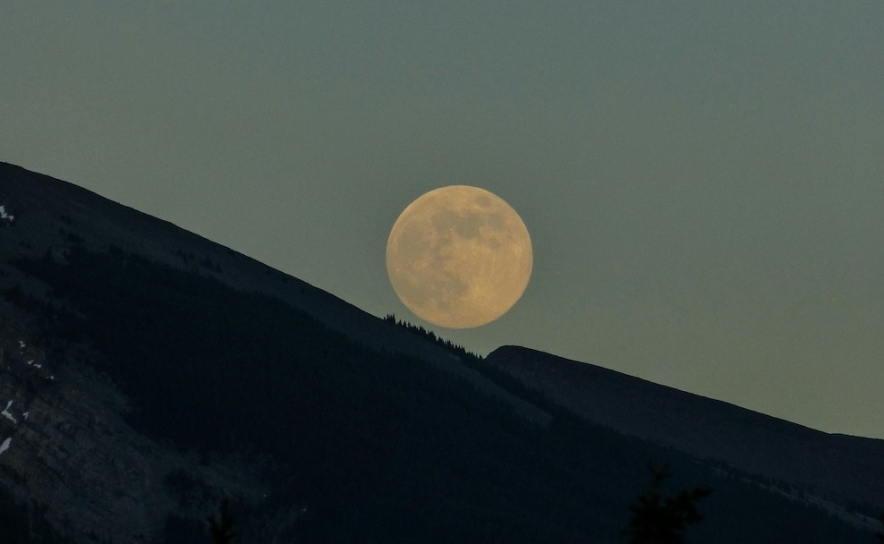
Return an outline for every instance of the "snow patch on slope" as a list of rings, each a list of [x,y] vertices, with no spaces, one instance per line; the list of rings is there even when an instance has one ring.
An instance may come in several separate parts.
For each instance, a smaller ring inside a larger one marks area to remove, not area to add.
[[[14,220],[15,217],[7,212],[4,205],[0,205],[0,219],[10,225]]]
[[[9,409],[13,403],[13,402],[14,401],[10,400],[7,405],[6,407],[0,414],[1,415],[5,417],[11,421],[15,424],[18,424],[18,422],[14,416],[9,412]]]

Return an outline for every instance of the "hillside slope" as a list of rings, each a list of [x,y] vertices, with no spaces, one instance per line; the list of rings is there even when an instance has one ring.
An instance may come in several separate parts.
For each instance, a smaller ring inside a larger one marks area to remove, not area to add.
[[[674,448],[691,456],[716,462],[834,501],[847,507],[859,503],[873,505],[884,500],[884,440],[880,440],[829,434],[719,401],[670,388],[594,365],[570,360],[522,347],[504,346],[488,355],[487,363],[517,378],[523,383],[593,422],[641,439]]]
[[[0,164],[0,392],[0,500],[0,542],[193,543],[205,538],[205,519],[228,496],[244,542],[595,542],[618,543],[629,516],[628,505],[647,483],[647,462],[671,462],[676,475],[671,489],[703,483],[716,491],[702,508],[708,519],[696,532],[710,542],[865,542],[870,533],[763,487],[764,482],[661,445],[585,421],[549,398],[533,395],[482,360],[464,361],[435,343],[365,313],[331,295],[202,238],[61,181]]]

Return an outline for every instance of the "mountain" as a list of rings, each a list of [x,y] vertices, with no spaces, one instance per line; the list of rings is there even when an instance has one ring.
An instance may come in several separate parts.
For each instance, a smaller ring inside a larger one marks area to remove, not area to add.
[[[871,504],[884,500],[884,440],[829,434],[723,402],[670,388],[594,365],[570,360],[522,347],[504,346],[488,355],[487,363],[514,377],[531,389],[592,422],[649,442],[673,448],[692,457],[767,479],[783,494],[799,496],[791,490],[800,490],[802,500],[830,505],[833,510],[849,517],[848,508],[841,509],[836,505]]]
[[[580,363],[529,349],[508,346],[497,349],[489,355],[486,362],[514,376],[527,385],[593,422],[642,439],[675,448],[696,458],[713,460],[749,473],[760,474],[777,481],[799,484],[801,488],[840,501],[862,501],[870,503],[881,499],[884,480],[884,441],[822,432],[722,402],[681,391],[590,364]]]
[[[0,531],[0,542],[159,543],[209,542],[204,520],[228,497],[241,542],[622,542],[631,504],[649,483],[648,463],[669,463],[674,474],[669,491],[705,484],[715,490],[700,506],[706,520],[691,531],[692,542],[871,542],[884,461],[881,441],[829,435],[588,365],[517,347],[502,347],[483,360],[418,329],[370,315],[330,294],[205,239],[60,180],[0,162],[0,409]]]

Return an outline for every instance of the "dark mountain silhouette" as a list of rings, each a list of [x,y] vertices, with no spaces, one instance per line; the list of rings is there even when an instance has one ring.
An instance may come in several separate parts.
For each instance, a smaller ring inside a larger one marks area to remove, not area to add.
[[[881,441],[832,436],[609,371],[520,348],[501,348],[485,360],[391,319],[376,318],[331,295],[226,248],[67,183],[0,162],[0,409],[0,542],[209,543],[206,521],[226,499],[239,542],[621,542],[634,500],[646,485],[648,462],[671,466],[671,490],[705,485],[715,492],[699,506],[705,520],[691,531],[692,542],[865,542],[874,540],[884,458]]]
[[[507,346],[493,351],[485,362],[517,378],[526,385],[593,422],[648,441],[672,447],[699,459],[705,459],[797,487],[818,499],[832,500],[840,504],[881,501],[884,482],[884,441],[822,432],[722,402],[681,391],[590,364],[579,363],[526,348]]]

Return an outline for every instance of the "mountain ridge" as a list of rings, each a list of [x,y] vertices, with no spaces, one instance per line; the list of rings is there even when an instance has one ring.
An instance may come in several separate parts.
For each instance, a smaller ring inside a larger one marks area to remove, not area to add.
[[[376,331],[375,319],[361,319],[367,314],[346,301],[298,279],[275,270],[252,258],[185,230],[166,220],[155,218],[133,208],[120,204],[74,184],[27,170],[19,166],[0,161],[0,174],[4,182],[0,196],[12,204],[17,224],[21,224],[31,212],[41,214],[44,221],[55,221],[59,228],[73,229],[68,223],[78,223],[80,229],[91,226],[92,244],[96,246],[118,245],[124,247],[136,247],[142,255],[177,268],[194,270],[210,275],[234,288],[261,292],[281,299],[307,312],[332,327],[350,327],[358,331],[366,329],[361,340],[373,346]],[[414,350],[417,345],[409,335],[400,334],[396,345],[397,349]],[[412,354],[432,358],[446,358],[442,351],[431,348],[430,353],[422,352]],[[173,239],[179,248],[162,243]],[[217,273],[216,267],[221,267],[224,273]],[[102,224],[95,225],[96,219],[102,220]]]
[[[884,466],[873,461],[884,458],[884,440],[828,433],[722,401],[683,391],[592,364],[572,360],[524,347],[503,346],[490,353],[486,359],[488,363],[518,378],[526,385],[570,408],[589,420],[627,434],[673,447],[695,457],[723,462],[745,471],[777,480],[796,482],[812,486],[824,494],[841,500],[858,499],[868,501],[879,500],[884,474]],[[819,451],[808,450],[804,444],[814,443]]]

